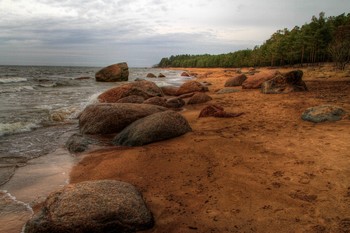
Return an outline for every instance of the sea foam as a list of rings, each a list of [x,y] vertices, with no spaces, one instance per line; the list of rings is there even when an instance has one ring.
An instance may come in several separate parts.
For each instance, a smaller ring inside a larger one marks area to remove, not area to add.
[[[0,136],[10,135],[18,133],[28,132],[40,127],[37,123],[29,122],[16,122],[14,123],[0,123]]]
[[[12,77],[10,78],[0,78],[0,84],[13,83],[21,82],[25,82],[29,80],[26,78],[16,77]]]

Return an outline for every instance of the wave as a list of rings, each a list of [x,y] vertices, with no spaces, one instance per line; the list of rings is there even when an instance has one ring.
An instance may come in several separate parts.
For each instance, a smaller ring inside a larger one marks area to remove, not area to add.
[[[0,123],[0,136],[12,135],[13,134],[19,133],[28,132],[40,127],[40,125],[36,123],[30,122],[16,122],[14,123]]]
[[[12,77],[10,78],[0,78],[0,84],[13,83],[21,82],[25,82],[29,80],[26,78],[16,77]]]
[[[14,87],[0,90],[0,93],[12,93],[26,91],[33,91],[34,89],[34,87],[30,86],[22,86],[18,87]]]

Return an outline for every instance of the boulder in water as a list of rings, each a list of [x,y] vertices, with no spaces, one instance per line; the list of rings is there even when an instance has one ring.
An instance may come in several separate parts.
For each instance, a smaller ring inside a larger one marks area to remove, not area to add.
[[[95,74],[95,77],[96,81],[105,82],[111,82],[128,81],[129,72],[127,63],[125,62],[121,62],[123,63],[114,64],[106,67],[102,69]]]

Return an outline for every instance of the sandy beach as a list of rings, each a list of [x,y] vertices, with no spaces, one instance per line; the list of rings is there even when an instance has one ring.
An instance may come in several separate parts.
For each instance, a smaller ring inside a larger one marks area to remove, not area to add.
[[[177,138],[132,148],[111,146],[93,151],[81,156],[81,161],[71,170],[70,183],[76,183],[89,180],[112,179],[128,182],[134,185],[141,191],[148,206],[155,216],[155,227],[146,232],[319,232],[350,232],[350,119],[348,114],[342,120],[335,122],[314,123],[303,121],[301,115],[305,109],[322,104],[338,105],[350,112],[350,71],[337,72],[328,67],[319,67],[303,68],[305,81],[309,91],[284,94],[263,94],[258,90],[243,90],[239,87],[235,87],[239,92],[227,94],[216,94],[216,90],[223,89],[226,79],[235,75],[235,69],[188,69],[188,71],[198,73],[197,81],[211,83],[208,94],[213,98],[210,102],[191,106],[187,105],[181,113],[189,122],[193,131]],[[219,105],[229,112],[244,112],[241,116],[233,118],[198,118],[199,111],[209,104]],[[292,69],[279,69],[284,72]]]

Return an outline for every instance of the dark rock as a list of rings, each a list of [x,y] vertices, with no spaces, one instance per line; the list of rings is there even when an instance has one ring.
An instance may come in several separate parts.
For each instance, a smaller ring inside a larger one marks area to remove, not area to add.
[[[172,111],[164,111],[166,112],[158,113],[154,114],[134,122],[117,135],[113,142],[113,143],[117,145],[130,146],[141,146],[147,144],[180,136],[192,130],[186,119],[180,114],[176,112]]]
[[[213,99],[208,95],[204,93],[197,93],[189,99],[188,104],[198,104],[207,102]]]
[[[141,78],[137,78],[133,81],[145,81],[147,79]]]
[[[243,82],[247,79],[246,75],[242,74],[234,77],[229,78],[226,82],[225,85],[225,87],[228,87],[241,86]]]
[[[88,146],[90,143],[91,142],[82,135],[80,134],[74,134],[70,136],[66,143],[66,146],[68,150],[72,153],[75,153],[82,152],[88,149]]]
[[[145,104],[157,105],[160,106],[167,107],[167,103],[165,102],[167,102],[166,98],[157,96],[155,97],[153,97],[148,99],[143,102]]]
[[[144,97],[136,95],[129,95],[131,96],[127,96],[118,100],[116,103],[143,103],[145,101]]]
[[[262,83],[263,83],[275,77],[279,72],[269,70],[269,71],[262,72],[258,73],[253,76],[249,76],[242,84],[242,88],[245,89],[256,89],[261,88]]]
[[[170,96],[176,96],[176,94],[179,88],[178,87],[170,86],[165,86],[161,87],[161,89],[165,95]]]
[[[340,107],[336,106],[328,105],[319,105],[321,106],[312,107],[305,110],[302,115],[301,118],[306,121],[310,121],[316,123],[318,123],[326,121],[338,121],[342,119],[342,117],[346,114],[345,110]]]
[[[187,77],[191,76],[186,72],[182,72],[181,76]]]
[[[149,78],[156,78],[156,75],[152,73],[148,73],[146,77]]]
[[[181,98],[176,97],[168,99],[166,103],[168,108],[180,108],[184,106],[185,105],[185,101]]]
[[[85,80],[90,79],[92,78],[87,76],[85,77],[80,77],[74,79],[76,80]]]
[[[146,81],[138,81],[136,82],[128,83],[108,90],[104,92],[98,96],[98,100],[103,103],[114,103],[118,101],[120,99],[128,96],[135,95],[140,96],[146,99],[156,96],[164,96],[163,92],[162,91],[154,82]]]
[[[123,182],[112,180],[102,180],[98,181],[90,181],[67,185],[67,186],[60,190],[50,194],[45,201],[41,210],[37,213],[27,222],[24,233],[46,233],[50,232],[57,233],[61,233],[65,232],[72,233],[91,233],[107,232],[114,233],[129,233],[149,229],[153,227],[154,221],[152,214],[147,207],[140,193],[130,184]]]
[[[165,78],[166,76],[164,74],[160,73],[159,72],[158,78]]]
[[[236,93],[241,91],[236,89],[230,88],[224,88],[216,92],[216,94],[223,94]]]
[[[207,87],[196,81],[188,81],[181,85],[176,94],[177,96],[189,93],[196,92],[204,92],[208,91],[208,87]]]
[[[237,117],[243,114],[242,112],[240,113],[229,113],[223,110],[225,109],[221,107],[216,105],[210,105],[201,110],[200,115],[199,113],[199,118],[204,117],[213,117],[224,118],[228,118]]]
[[[287,73],[283,75],[282,74],[278,74],[272,79],[263,83],[261,87],[261,92],[265,94],[275,94],[286,93],[302,91],[307,91],[307,88],[305,83],[302,79],[303,73],[301,70],[296,70]]]
[[[111,65],[102,69],[95,74],[96,81],[107,82],[127,81],[128,81],[129,72],[127,63],[123,62],[124,63],[120,63],[112,65]]]
[[[133,122],[139,119],[155,113],[167,110],[166,108],[158,106],[145,104],[119,103],[108,103],[104,104],[95,104],[87,106],[79,116],[79,125],[81,133],[92,134],[109,134],[116,133],[120,131]]]

